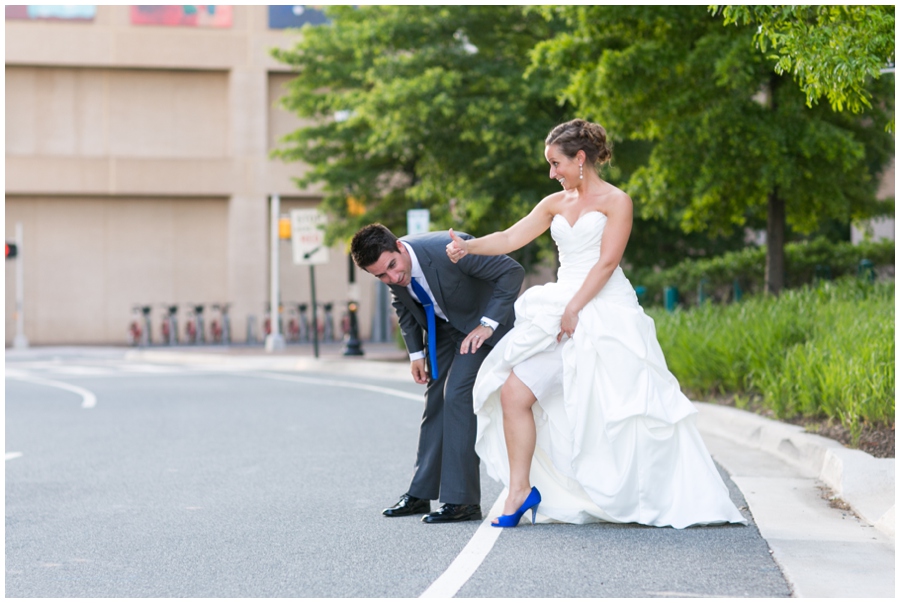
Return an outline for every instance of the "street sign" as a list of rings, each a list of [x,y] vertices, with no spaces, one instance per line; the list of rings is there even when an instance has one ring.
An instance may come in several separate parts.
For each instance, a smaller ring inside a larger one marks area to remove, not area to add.
[[[308,265],[323,264],[329,261],[329,250],[325,243],[325,235],[324,228],[327,221],[325,216],[315,209],[296,209],[290,211],[291,223],[291,233],[293,261],[297,265]]]
[[[408,235],[427,233],[430,228],[430,211],[427,209],[411,209],[407,211],[407,233]]]

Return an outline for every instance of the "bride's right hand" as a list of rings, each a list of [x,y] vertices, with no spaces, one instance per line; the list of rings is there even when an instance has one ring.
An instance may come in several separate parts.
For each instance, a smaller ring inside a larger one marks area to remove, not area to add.
[[[452,228],[448,230],[452,240],[446,247],[446,252],[450,260],[454,263],[456,263],[467,254],[467,242],[454,233]]]

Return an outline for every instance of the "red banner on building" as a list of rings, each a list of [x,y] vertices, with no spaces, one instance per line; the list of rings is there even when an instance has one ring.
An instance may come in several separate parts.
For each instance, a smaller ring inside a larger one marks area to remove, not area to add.
[[[230,28],[232,24],[233,7],[218,5],[132,5],[131,10],[131,23],[137,25],[179,26],[196,27]]]

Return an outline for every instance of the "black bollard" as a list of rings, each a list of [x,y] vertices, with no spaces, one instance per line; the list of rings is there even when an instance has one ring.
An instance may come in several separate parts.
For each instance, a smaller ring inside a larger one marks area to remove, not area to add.
[[[356,302],[348,302],[349,326],[349,330],[348,335],[343,352],[343,356],[360,356],[364,355],[358,335],[357,306]]]

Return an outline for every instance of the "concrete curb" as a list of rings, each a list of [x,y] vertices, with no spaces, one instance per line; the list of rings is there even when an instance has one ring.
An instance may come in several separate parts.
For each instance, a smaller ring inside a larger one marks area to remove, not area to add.
[[[846,502],[859,517],[893,539],[894,535],[895,479],[895,459],[880,459],[858,450],[848,449],[836,441],[806,432],[802,427],[778,422],[735,408],[700,402],[694,402],[699,409],[698,424],[702,430],[714,433],[737,444],[766,452],[789,464],[806,476],[818,479],[831,489],[835,496]]]

